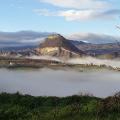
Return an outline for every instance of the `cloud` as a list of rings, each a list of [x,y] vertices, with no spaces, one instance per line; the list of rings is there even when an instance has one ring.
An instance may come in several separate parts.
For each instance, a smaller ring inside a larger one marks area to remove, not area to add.
[[[19,46],[23,46],[30,45],[34,46],[35,45],[39,45],[40,42],[51,33],[41,32],[26,31],[22,31],[20,32],[0,32],[0,47],[5,47],[14,46],[12,47]]]
[[[83,9],[92,9],[90,8],[94,9],[97,9],[106,8],[110,6],[110,2],[109,2],[106,0],[38,0],[41,2],[47,3],[55,6],[67,8]]]
[[[44,38],[45,38],[49,35],[53,33],[40,32],[26,31],[22,31],[20,32],[0,32],[0,48],[5,47],[9,47],[13,46],[11,47],[22,46],[36,46],[40,44],[42,41],[43,43]],[[81,41],[85,41],[91,43],[101,44],[102,42],[102,44],[107,43],[113,43],[117,41],[115,40],[120,40],[120,37],[117,37],[103,34],[87,33],[75,33],[70,35],[64,36],[68,39]]]
[[[35,9],[37,10],[33,10],[40,15],[45,16],[54,16],[63,17],[68,21],[75,21],[86,20],[90,20],[94,19],[99,20],[111,20],[116,18],[120,13],[120,9],[106,10],[105,11],[89,9],[90,10],[72,10],[56,11],[57,12],[50,11],[47,9]]]
[[[84,58],[80,58],[72,59],[68,60],[67,63],[74,64],[86,64],[91,65],[92,64],[100,66],[101,65],[106,65],[106,67],[119,68],[120,68],[120,61],[118,60],[111,60],[103,59],[99,59],[91,57],[82,57]]]
[[[104,34],[89,33],[73,33],[75,34],[68,35],[67,38],[72,40],[85,41],[89,43],[100,44],[110,43],[114,43],[120,41],[120,37],[116,36],[112,36]]]
[[[118,10],[113,3],[113,0],[38,0],[41,2],[45,3],[59,7],[59,10],[60,8],[62,10],[56,11],[51,11],[47,9],[37,9],[34,11],[43,16],[56,16],[63,17],[68,21],[73,21],[90,20],[112,20],[119,16],[120,12],[120,11],[119,7]],[[115,4],[117,0],[114,0],[114,2]],[[61,8],[66,8],[64,9]]]

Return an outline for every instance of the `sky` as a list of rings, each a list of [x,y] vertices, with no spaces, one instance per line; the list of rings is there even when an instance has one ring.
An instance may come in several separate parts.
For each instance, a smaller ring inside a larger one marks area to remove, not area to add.
[[[120,6],[120,0],[1,0],[0,3],[0,31],[8,32],[12,32],[29,30],[41,32],[56,32],[62,34],[69,34],[85,32],[88,33],[92,33],[105,34],[110,35],[119,36],[120,32],[120,31],[116,29],[115,25],[120,25],[120,9],[119,4]]]

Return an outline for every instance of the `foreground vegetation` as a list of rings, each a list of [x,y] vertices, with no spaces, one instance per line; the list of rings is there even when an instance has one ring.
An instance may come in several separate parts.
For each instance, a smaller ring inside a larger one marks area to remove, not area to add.
[[[120,93],[119,93],[112,97],[110,97],[103,99],[85,95],[86,96],[74,96],[61,98],[55,97],[35,97],[27,95],[22,95],[18,93],[14,94],[1,93],[0,96],[0,120],[119,120],[120,118]]]

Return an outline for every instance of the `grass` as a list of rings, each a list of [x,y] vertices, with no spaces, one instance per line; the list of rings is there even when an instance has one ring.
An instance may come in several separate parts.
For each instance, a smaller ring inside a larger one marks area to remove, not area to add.
[[[27,95],[22,95],[18,93],[14,94],[2,93],[0,95],[0,120],[119,120],[120,118],[120,95],[119,93],[112,97],[109,97],[104,99],[98,98],[91,96],[73,96],[60,98],[56,97],[35,97]]]

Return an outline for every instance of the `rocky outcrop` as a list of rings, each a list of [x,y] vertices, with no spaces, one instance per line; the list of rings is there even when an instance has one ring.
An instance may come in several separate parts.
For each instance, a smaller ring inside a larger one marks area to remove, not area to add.
[[[69,42],[71,41],[64,38],[64,37],[58,34],[56,34],[48,36],[48,38],[46,38],[44,42],[40,44],[38,48],[35,50],[41,55],[47,55],[59,57],[71,58],[75,57],[79,57],[84,55],[84,52],[80,50],[71,43],[73,42]]]

